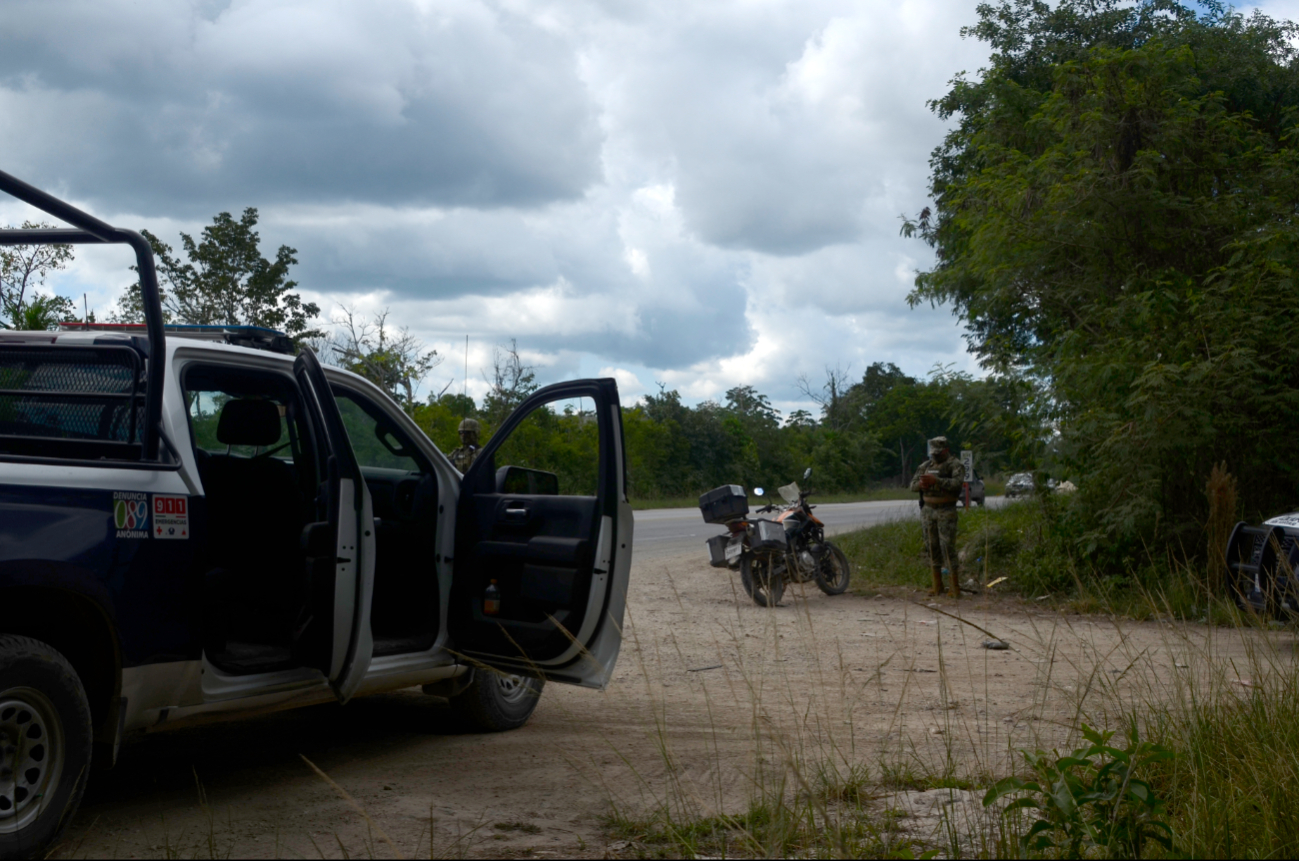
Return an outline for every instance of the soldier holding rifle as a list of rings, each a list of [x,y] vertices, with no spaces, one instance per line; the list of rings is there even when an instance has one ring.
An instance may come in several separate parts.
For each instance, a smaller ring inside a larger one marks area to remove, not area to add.
[[[960,459],[952,457],[946,437],[940,436],[929,440],[930,459],[920,465],[910,485],[910,491],[921,493],[923,530],[933,576],[933,586],[930,594],[937,595],[943,592],[943,571],[944,565],[951,576],[950,593],[955,599],[960,597],[958,561],[956,546],[958,518],[956,505],[965,480],[965,468]]]

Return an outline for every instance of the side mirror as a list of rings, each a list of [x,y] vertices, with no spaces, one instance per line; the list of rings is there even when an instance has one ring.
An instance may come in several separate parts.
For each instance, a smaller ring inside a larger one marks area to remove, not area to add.
[[[760,487],[754,487],[753,491],[755,495],[760,497],[764,495],[764,489]]]
[[[812,468],[808,467],[805,471],[803,477],[804,482],[809,479],[812,473]]]

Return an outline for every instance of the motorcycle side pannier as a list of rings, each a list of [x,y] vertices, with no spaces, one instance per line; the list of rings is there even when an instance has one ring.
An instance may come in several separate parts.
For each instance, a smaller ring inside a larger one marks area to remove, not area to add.
[[[777,550],[784,551],[787,547],[787,543],[784,525],[773,521],[763,520],[757,520],[752,523],[754,530],[751,547],[756,550]]]
[[[743,488],[738,485],[726,485],[707,492],[700,496],[699,505],[704,521],[708,523],[724,524],[744,516],[749,510],[747,499]]]
[[[709,549],[710,563],[712,567],[721,568],[728,567],[728,564],[725,553],[727,544],[731,537],[729,534],[722,534],[713,537],[707,540],[707,544]]]

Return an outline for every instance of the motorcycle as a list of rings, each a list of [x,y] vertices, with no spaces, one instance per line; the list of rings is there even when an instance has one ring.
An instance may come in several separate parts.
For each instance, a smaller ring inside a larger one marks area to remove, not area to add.
[[[760,606],[775,606],[782,598],[787,584],[814,581],[826,595],[842,594],[849,584],[851,573],[846,555],[824,536],[824,525],[812,512],[814,507],[806,501],[815,491],[802,491],[796,482],[777,489],[786,504],[782,507],[772,502],[756,511],[760,514],[780,511],[774,520],[747,517],[747,501],[738,485],[725,486],[701,497],[701,506],[706,522],[726,523],[729,532],[709,540],[711,560],[715,567],[739,568],[743,590]],[[763,488],[754,488],[755,496],[764,496]],[[804,482],[812,475],[810,467],[803,475]]]

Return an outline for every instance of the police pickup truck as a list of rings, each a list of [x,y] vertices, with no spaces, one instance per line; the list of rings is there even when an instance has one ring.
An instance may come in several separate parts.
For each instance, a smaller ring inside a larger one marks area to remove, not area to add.
[[[151,248],[138,234],[109,225],[2,172],[1,189],[73,226],[66,229],[0,230],[0,243],[123,243],[134,249],[145,306],[145,326],[56,332],[0,331],[0,858],[40,854],[55,840],[77,809],[92,762],[111,767],[124,734],[421,686],[485,732],[518,727],[530,717],[545,680],[603,689],[617,659],[631,559],[633,519],[627,497],[619,394],[613,379],[567,381],[533,393],[499,428],[463,477],[386,393],[357,375],[322,365],[312,352],[267,329],[164,326]],[[532,427],[573,402],[599,445],[580,487],[562,487],[556,474],[528,466],[537,449]]]

